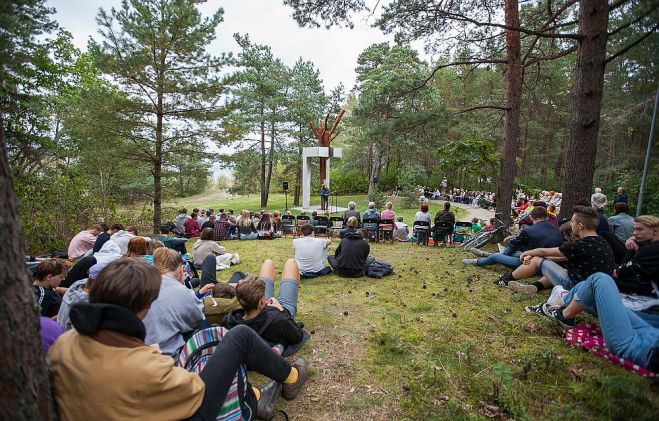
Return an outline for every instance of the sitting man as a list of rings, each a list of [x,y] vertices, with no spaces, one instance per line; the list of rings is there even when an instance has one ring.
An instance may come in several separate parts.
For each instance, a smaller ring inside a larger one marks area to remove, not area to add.
[[[164,223],[159,229],[159,234],[154,239],[163,243],[165,247],[173,249],[177,251],[182,254],[186,254],[187,250],[185,244],[188,240],[185,238],[180,238],[169,236],[170,230],[170,226]]]
[[[548,248],[560,246],[563,242],[563,238],[558,228],[547,220],[547,213],[545,208],[541,206],[535,206],[530,215],[533,224],[527,226],[520,231],[519,235],[513,238],[509,242],[509,247],[502,253],[489,253],[476,249],[470,250],[475,254],[482,257],[478,259],[464,259],[463,264],[471,264],[482,266],[498,263],[515,270],[521,263],[519,258],[514,256],[515,253],[519,253],[538,248]]]
[[[369,243],[364,239],[368,238],[368,233],[361,229],[356,232],[347,233],[342,239],[333,256],[328,256],[328,261],[334,272],[343,277],[351,278],[364,276],[367,270],[367,261],[370,251]]]
[[[599,221],[596,211],[592,207],[576,206],[570,223],[575,241],[565,243],[559,247],[547,248],[537,248],[526,251],[519,258],[524,264],[511,274],[504,275],[495,283],[500,286],[509,286],[512,290],[530,293],[535,293],[550,286],[561,285],[564,289],[568,290],[594,273],[601,272],[610,276],[614,269],[614,263],[613,252],[605,239],[597,235],[596,231]],[[536,274],[539,269],[544,277],[531,285],[521,284],[515,280],[529,278]],[[566,269],[553,260],[566,260]]]
[[[613,275],[617,285],[621,292],[632,293],[648,296],[654,296],[653,281],[659,285],[659,218],[649,215],[645,215],[635,218],[633,234],[626,243],[628,251],[621,265],[616,268]]]
[[[97,237],[93,247],[93,253],[97,253],[107,241],[109,241],[113,235],[120,231],[124,229],[123,225],[119,224],[115,224],[109,227],[105,224],[101,224],[103,230]]]
[[[219,221],[215,222],[214,229],[214,234],[213,241],[223,241],[232,239],[232,234],[235,228],[235,224],[232,224],[229,220],[229,214],[223,212],[220,216]]]
[[[343,221],[346,225],[349,219],[349,218],[354,217],[356,218],[358,225],[358,227],[361,223],[361,221],[360,212],[355,209],[356,208],[356,204],[353,200],[348,203],[348,209],[344,212],[343,217]]]
[[[233,311],[224,318],[223,326],[230,329],[240,325],[247,325],[260,335],[263,339],[271,344],[280,344],[286,347],[293,347],[297,350],[303,344],[304,336],[303,327],[294,320],[297,312],[297,305],[300,275],[298,267],[294,259],[288,259],[283,269],[278,298],[274,298],[274,289],[275,267],[273,261],[268,259],[263,262],[258,278],[254,277],[248,277],[239,282],[235,289],[236,297],[242,308]]]
[[[627,204],[623,202],[614,203],[614,216],[608,217],[608,223],[610,231],[614,237],[624,244],[632,235],[634,228],[634,218],[629,215],[629,208]]]
[[[68,259],[78,259],[93,248],[97,238],[102,231],[101,225],[95,224],[90,227],[89,229],[81,231],[73,237],[73,238],[70,242],[68,249]]]
[[[142,321],[148,314],[161,288],[161,277],[157,270],[140,259],[123,258],[108,265],[101,273],[89,293],[89,303],[75,304],[71,310],[71,320],[75,328],[60,336],[49,350],[52,390],[61,420],[106,419],[184,419],[206,420],[215,419],[224,403],[232,382],[241,365],[284,384],[281,389],[284,399],[296,398],[307,377],[307,364],[299,358],[294,365],[273,353],[271,348],[250,329],[240,325],[226,334],[200,373],[189,372],[174,365],[171,357],[161,354],[156,347],[145,345],[145,327]],[[270,419],[277,394],[255,389],[253,395],[238,387],[237,409],[245,420],[256,414],[263,419]]]
[[[312,278],[325,275],[331,273],[331,268],[325,265],[328,247],[332,242],[331,238],[322,239],[315,238],[314,227],[310,224],[304,224],[301,229],[303,237],[299,238],[293,240],[293,246],[295,250],[295,259],[300,271],[301,278]]]

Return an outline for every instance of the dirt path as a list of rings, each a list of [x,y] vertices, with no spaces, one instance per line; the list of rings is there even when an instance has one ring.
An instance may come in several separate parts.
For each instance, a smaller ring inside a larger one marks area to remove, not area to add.
[[[451,202],[451,206],[457,207],[461,208],[465,210],[469,213],[469,219],[476,217],[482,220],[488,221],[496,215],[494,211],[487,210],[480,207],[474,207],[470,205],[459,203]],[[429,203],[439,205],[443,203],[443,201],[431,200]]]

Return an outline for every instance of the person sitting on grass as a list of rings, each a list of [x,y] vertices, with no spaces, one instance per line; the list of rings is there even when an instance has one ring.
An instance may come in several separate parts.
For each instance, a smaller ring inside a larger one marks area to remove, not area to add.
[[[332,241],[331,238],[320,239],[315,237],[314,228],[311,224],[304,224],[301,229],[303,237],[299,238],[293,240],[293,246],[295,250],[295,259],[300,271],[301,278],[312,278],[325,275],[331,273],[331,267],[324,265],[327,258],[327,250]]]
[[[621,265],[617,267],[613,273],[614,279],[618,287],[622,292],[654,297],[658,293],[654,290],[653,282],[659,285],[659,218],[651,215],[643,215],[635,218],[633,233],[626,243],[628,251]]]
[[[468,265],[471,264],[479,266],[484,266],[498,263],[514,270],[521,265],[520,259],[514,255],[533,249],[559,247],[563,242],[563,238],[558,228],[547,220],[547,216],[546,209],[541,206],[535,206],[530,215],[533,224],[527,226],[520,231],[519,235],[510,239],[508,248],[502,253],[488,253],[475,248],[470,251],[481,258],[477,259],[463,259],[463,263]],[[503,279],[509,279],[510,274]],[[496,284],[502,286],[506,286],[497,282]]]
[[[50,349],[49,356],[53,394],[60,418],[64,420],[101,419],[172,419],[208,420],[215,419],[225,401],[228,391],[241,365],[283,384],[280,391],[285,399],[294,399],[299,393],[308,376],[306,362],[299,358],[293,366],[285,359],[279,356],[252,330],[244,326],[238,326],[226,334],[203,369],[199,374],[174,366],[171,357],[161,354],[158,349],[145,343],[146,332],[143,320],[148,314],[160,291],[161,279],[157,270],[140,260],[124,258],[109,264],[101,273],[89,293],[89,303],[74,305],[71,311],[71,320],[75,328],[60,336]],[[254,393],[245,393],[238,387],[241,416],[248,419],[256,414],[263,419],[271,418],[279,388],[252,389]]]
[[[274,211],[272,215],[272,222],[274,230],[274,236],[277,237],[281,237],[282,235],[282,223],[281,212],[279,211]]]
[[[351,233],[356,233],[358,228],[359,228],[359,222],[357,218],[353,216],[347,220],[345,227],[340,230],[339,233],[339,237],[342,238]]]
[[[142,237],[133,237],[128,243],[127,252],[123,255],[126,257],[136,257],[143,258],[148,254],[148,250],[146,242]]]
[[[473,217],[471,221],[472,226],[472,230],[474,234],[479,232],[483,230],[483,227],[481,227],[480,222],[480,221],[477,217]]]
[[[260,239],[270,239],[274,238],[275,228],[272,222],[270,214],[267,212],[263,212],[261,218],[256,226],[258,237]]]
[[[395,229],[393,235],[394,240],[398,242],[405,242],[409,241],[409,229],[407,224],[403,222],[404,218],[401,216],[399,216],[395,224]]]
[[[61,296],[66,293],[67,289],[58,287],[65,277],[69,268],[59,259],[47,259],[38,264],[34,271],[35,278],[33,284],[33,290],[40,308],[40,314],[45,317],[52,318],[56,317],[60,308],[62,300]]]
[[[207,218],[208,218],[201,226],[201,230],[206,229],[204,228],[209,228],[213,229],[215,224],[216,219],[216,215],[210,214],[210,211],[207,211]]]
[[[335,252],[335,256],[328,256],[328,261],[333,271],[341,277],[352,278],[364,276],[367,271],[367,261],[370,251],[370,246],[367,240],[368,234],[364,229],[360,229],[356,232],[349,232],[342,238]]]
[[[164,223],[159,229],[159,234],[155,238],[155,240],[163,243],[166,247],[177,251],[183,255],[187,253],[185,244],[188,240],[186,238],[182,238],[174,237],[170,236],[170,225]]]
[[[613,253],[606,240],[596,234],[596,230],[599,220],[594,209],[590,207],[576,206],[570,222],[575,241],[565,243],[558,247],[546,248],[537,248],[526,251],[518,258],[524,263],[514,273],[504,275],[497,281],[497,285],[510,287],[513,291],[531,293],[535,293],[550,286],[561,285],[564,289],[569,290],[592,274],[599,272],[611,275],[614,269],[614,262]],[[529,286],[516,280],[528,278],[536,274],[539,270],[544,276]],[[566,260],[566,269],[559,265],[555,260]]]
[[[81,231],[73,237],[69,244],[68,251],[68,259],[79,259],[93,248],[97,238],[103,230],[100,224],[94,224],[86,230]]]
[[[154,265],[162,275],[162,280],[159,293],[156,300],[151,305],[149,313],[143,320],[146,330],[146,335],[145,339],[147,344],[158,344],[161,352],[172,355],[176,355],[185,342],[185,336],[202,326],[201,323],[204,319],[202,302],[187,288],[183,284],[184,278],[183,261],[179,253],[174,250],[166,248],[159,248],[154,253]],[[213,285],[207,285],[200,291],[202,295],[211,290]]]
[[[240,219],[237,222],[236,227],[240,240],[254,240],[258,238],[258,233],[250,215],[250,211],[246,210],[242,210]]]
[[[564,327],[569,328],[575,325],[575,318],[579,313],[586,311],[598,317],[602,334],[606,345],[613,354],[631,361],[654,372],[659,372],[659,329],[653,326],[633,311],[624,306],[620,294],[612,277],[605,273],[597,272],[590,275],[576,285],[572,289],[563,299],[564,305],[554,305],[546,303],[525,307],[526,311],[557,322]]]
[[[110,240],[113,235],[120,231],[123,231],[124,227],[120,224],[115,224],[109,227],[105,224],[101,224],[103,230],[97,237],[93,247],[93,253],[98,252],[106,242]]]
[[[184,222],[185,234],[186,237],[198,237],[201,229],[197,216],[199,215],[195,212],[193,212],[190,217],[190,219],[188,219]]]
[[[213,240],[214,231],[210,228],[205,228],[201,233],[199,238],[193,246],[193,259],[195,268],[199,269],[207,256],[210,255],[217,256],[226,253],[226,248],[221,246]]]
[[[216,221],[214,228],[214,232],[213,241],[223,241],[232,239],[232,233],[235,228],[235,224],[229,223],[229,215],[226,213],[222,213],[219,218],[219,221]]]
[[[274,298],[274,289],[275,267],[272,260],[266,259],[262,264],[258,278],[250,276],[238,282],[235,288],[236,297],[242,308],[233,311],[224,318],[222,325],[229,329],[242,325],[248,326],[260,335],[263,339],[271,344],[278,344],[299,349],[304,339],[303,327],[295,321],[297,306],[300,276],[298,267],[294,259],[289,259],[285,264],[283,269],[278,298]]]
[[[607,218],[604,214],[604,209],[607,204],[607,197],[601,193],[601,189],[597,188],[596,193],[591,196],[591,206],[597,211],[598,221],[599,221],[596,232],[599,234],[610,231]]]

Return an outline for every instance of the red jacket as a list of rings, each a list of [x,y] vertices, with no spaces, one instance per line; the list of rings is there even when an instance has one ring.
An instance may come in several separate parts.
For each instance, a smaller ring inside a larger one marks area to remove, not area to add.
[[[200,230],[200,226],[197,219],[193,219],[188,219],[184,222],[185,234],[189,235],[193,237],[199,236]]]

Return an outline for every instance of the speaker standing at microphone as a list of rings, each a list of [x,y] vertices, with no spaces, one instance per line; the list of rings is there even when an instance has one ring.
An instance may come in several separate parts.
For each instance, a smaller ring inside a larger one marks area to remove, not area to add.
[[[320,191],[321,201],[321,209],[324,210],[328,210],[328,202],[330,191],[328,187],[323,183]]]

